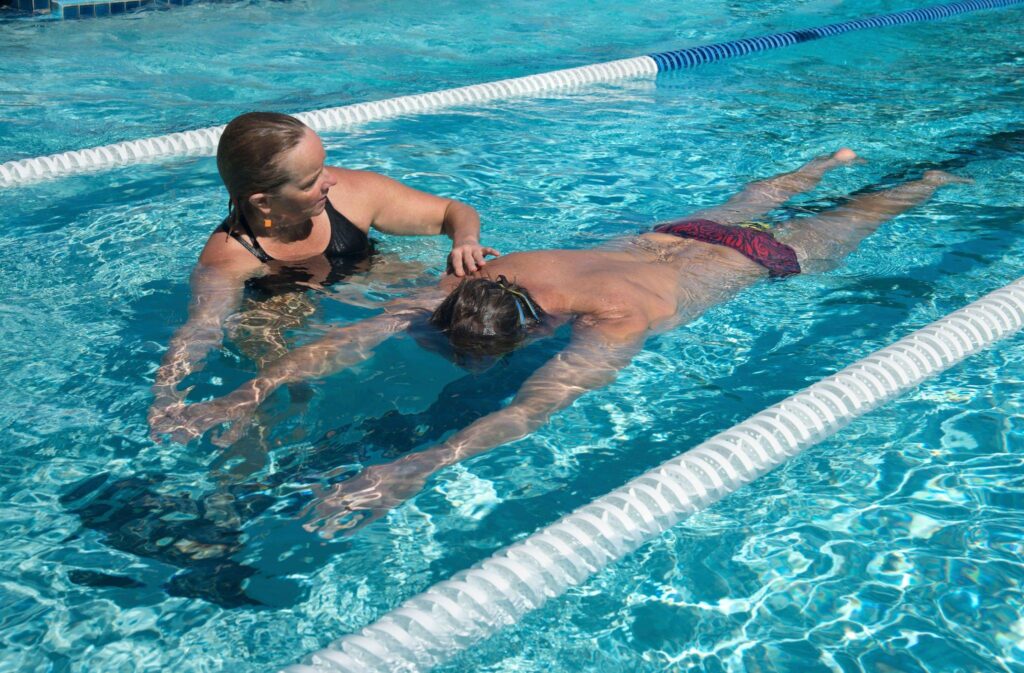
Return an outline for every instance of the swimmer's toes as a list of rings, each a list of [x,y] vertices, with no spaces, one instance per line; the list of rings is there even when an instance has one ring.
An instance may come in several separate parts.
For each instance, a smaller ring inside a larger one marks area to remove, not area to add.
[[[854,151],[846,147],[843,147],[833,153],[831,158],[836,161],[842,163],[850,163],[856,160],[863,161]]]

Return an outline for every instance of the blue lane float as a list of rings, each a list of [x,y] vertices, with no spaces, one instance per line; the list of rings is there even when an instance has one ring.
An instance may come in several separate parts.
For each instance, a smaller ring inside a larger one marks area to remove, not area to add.
[[[339,131],[373,121],[523,96],[534,96],[545,92],[636,77],[652,77],[662,72],[691,68],[721,60],[784,47],[854,31],[935,20],[979,10],[1001,8],[1024,4],[1024,0],[965,0],[958,2],[870,17],[817,27],[696,47],[433,92],[298,113],[298,117],[318,132]],[[8,162],[0,164],[0,187],[9,187],[57,177],[179,157],[213,155],[224,127],[217,126],[68,152]]]
[[[887,27],[940,19],[979,10],[1000,8],[1021,4],[1021,0],[967,0],[952,3],[847,21],[814,28],[794,30],[775,34],[659,53],[649,55],[657,64],[659,73],[690,68],[725,59],[816,40],[858,30]]]

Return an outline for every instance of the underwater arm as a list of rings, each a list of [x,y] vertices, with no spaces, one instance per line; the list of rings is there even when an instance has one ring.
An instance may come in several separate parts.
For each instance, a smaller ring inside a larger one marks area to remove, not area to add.
[[[386,464],[371,466],[354,478],[338,484],[325,493],[320,493],[311,508],[316,512],[306,527],[328,537],[343,529],[351,530],[373,521],[421,490],[427,478],[436,471],[501,445],[527,436],[545,424],[553,413],[569,406],[583,393],[610,384],[643,345],[643,331],[629,339],[610,342],[592,333],[575,335],[569,346],[535,372],[523,385],[509,406],[480,418],[439,445]]]
[[[429,299],[442,296],[435,291],[425,291],[411,298],[397,300],[391,303],[386,312],[350,325],[333,329],[318,340],[295,350],[268,366],[255,378],[224,397],[187,406],[181,410],[170,427],[163,428],[161,432],[169,433],[177,441],[186,442],[203,434],[210,428],[221,423],[232,423],[233,427],[215,440],[218,445],[227,445],[236,440],[247,427],[257,407],[278,388],[284,384],[323,377],[362,362],[372,356],[375,347],[395,334],[405,330],[417,316],[436,302]]]
[[[575,336],[567,348],[546,363],[526,381],[508,406],[479,419],[454,435],[442,444],[429,450],[438,469],[445,467],[493,448],[528,436],[547,423],[553,414],[569,406],[585,392],[603,387],[613,382],[621,369],[627,365],[642,345],[642,339],[625,343],[609,344],[587,336],[580,338]]]
[[[187,322],[175,332],[155,376],[153,388],[154,399],[149,412],[149,425],[157,433],[171,414],[182,407],[186,391],[177,391],[177,386],[192,372],[201,369],[203,360],[209,351],[220,346],[223,340],[223,325],[225,318],[240,306],[246,275],[209,266],[199,265],[192,274],[191,283],[192,294]]]

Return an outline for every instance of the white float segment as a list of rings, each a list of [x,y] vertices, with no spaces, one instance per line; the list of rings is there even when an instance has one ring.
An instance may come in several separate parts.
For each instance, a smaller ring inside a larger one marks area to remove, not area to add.
[[[363,123],[397,116],[422,113],[465,104],[477,104],[497,99],[530,95],[582,85],[658,74],[658,65],[649,55],[428,93],[298,113],[294,115],[317,132],[326,132],[340,130]],[[8,187],[40,180],[181,156],[212,156],[225,126],[217,126],[59,154],[0,163],[0,187]]]
[[[281,673],[381,673],[427,671],[463,649],[491,635],[659,535],[683,519],[730,494],[863,415],[994,342],[1014,333],[1024,326],[1024,281],[1023,277],[813,385],[712,438],[487,559],[416,596],[356,634],[341,638]]]

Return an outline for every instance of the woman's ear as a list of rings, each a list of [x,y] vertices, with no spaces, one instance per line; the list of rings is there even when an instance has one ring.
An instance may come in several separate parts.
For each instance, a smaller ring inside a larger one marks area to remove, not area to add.
[[[250,205],[260,212],[265,215],[269,215],[270,211],[269,195],[265,193],[256,193],[251,195],[247,199]]]

